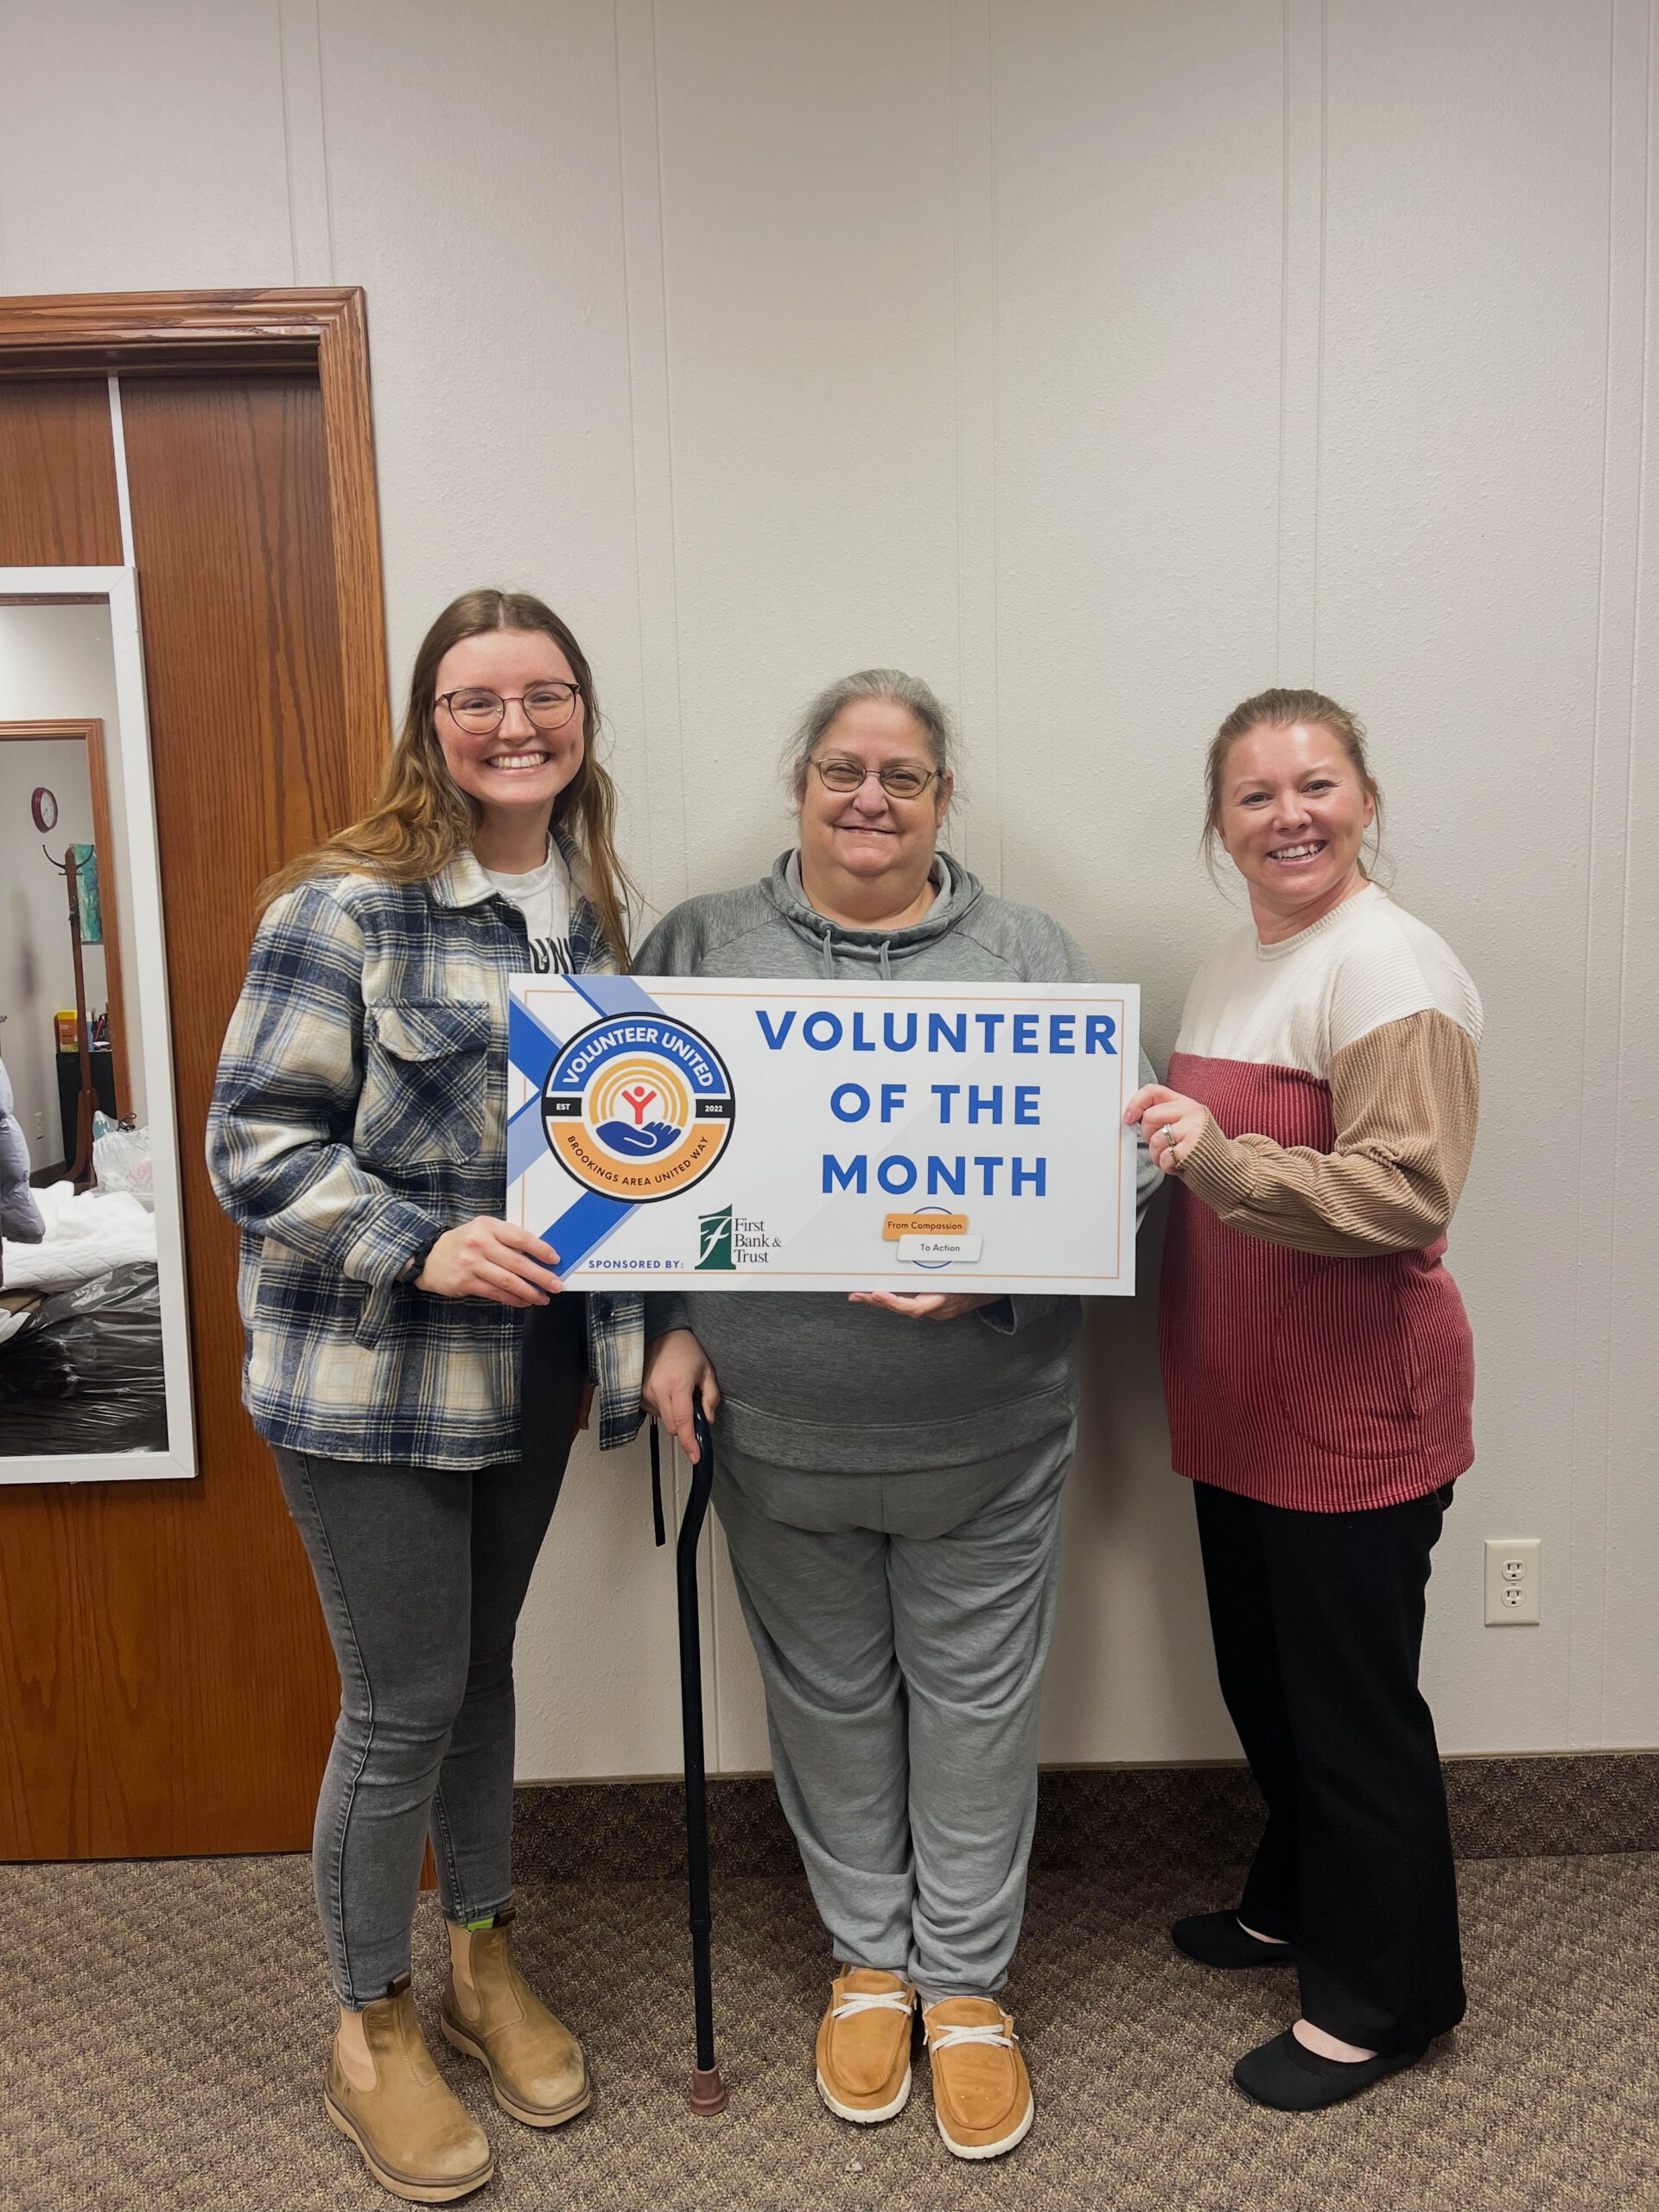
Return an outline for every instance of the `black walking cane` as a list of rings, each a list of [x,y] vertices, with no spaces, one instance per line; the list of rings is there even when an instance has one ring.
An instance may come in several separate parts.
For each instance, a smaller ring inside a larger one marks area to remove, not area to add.
[[[728,2099],[715,2058],[710,1958],[711,1913],[696,1555],[715,1472],[710,1427],[698,1400],[694,1408],[694,1433],[699,1457],[691,1469],[691,1488],[676,1542],[688,1872],[696,2029],[696,2062],[689,2095],[693,2112],[708,2117],[723,2111]],[[650,1438],[655,1540],[659,1547],[665,1542],[658,1432],[653,1420]]]

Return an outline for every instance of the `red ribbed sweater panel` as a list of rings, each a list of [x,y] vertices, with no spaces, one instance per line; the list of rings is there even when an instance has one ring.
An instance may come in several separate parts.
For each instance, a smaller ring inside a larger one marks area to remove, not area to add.
[[[1427,1249],[1359,1258],[1306,1254],[1230,1228],[1176,1180],[1163,1268],[1159,1337],[1176,1471],[1271,1504],[1318,1512],[1364,1510],[1404,1502],[1443,1486],[1472,1465],[1473,1342],[1459,1292],[1442,1264],[1444,1237]],[[1294,1067],[1176,1052],[1169,1064],[1170,1087],[1206,1105],[1224,1136],[1255,1132],[1280,1145],[1331,1152],[1335,1137],[1329,1081]]]

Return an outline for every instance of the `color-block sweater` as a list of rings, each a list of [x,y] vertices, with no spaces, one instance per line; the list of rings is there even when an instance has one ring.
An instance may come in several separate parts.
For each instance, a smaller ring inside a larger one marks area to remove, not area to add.
[[[1471,1465],[1472,1343],[1460,1295],[1442,1263],[1446,1230],[1467,1173],[1475,1134],[1481,1005],[1472,981],[1440,937],[1371,885],[1290,940],[1262,945],[1249,925],[1224,938],[1194,978],[1168,1073],[1170,1086],[1207,1106],[1211,1117],[1177,1179],[1161,1286],[1160,1345],[1176,1471],[1269,1503],[1317,1511],[1364,1510],[1406,1501],[1444,1485]]]

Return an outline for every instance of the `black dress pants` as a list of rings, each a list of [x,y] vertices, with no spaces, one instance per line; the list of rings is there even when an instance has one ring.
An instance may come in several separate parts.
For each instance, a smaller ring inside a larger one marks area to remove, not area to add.
[[[1221,1689],[1269,1815],[1237,1912],[1249,1928],[1297,1944],[1304,2018],[1336,2037],[1386,2053],[1415,2049],[1457,2024],[1465,2012],[1455,1881],[1446,1799],[1432,1716],[1417,1685],[1430,1558],[1451,1491],[1369,1511],[1319,1513],[1274,1507],[1198,1482],[1193,1485]]]

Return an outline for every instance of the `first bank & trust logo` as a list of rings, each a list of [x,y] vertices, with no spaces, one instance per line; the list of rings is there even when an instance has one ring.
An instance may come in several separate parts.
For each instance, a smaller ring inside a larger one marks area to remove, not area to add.
[[[713,1169],[730,1138],[736,1103],[729,1073],[717,1052],[698,1032],[656,1014],[632,1013],[603,1020],[575,1035],[560,1052],[545,1078],[540,1107],[548,1147],[576,1182],[590,1192],[629,1204],[652,1203],[689,1189]]]

